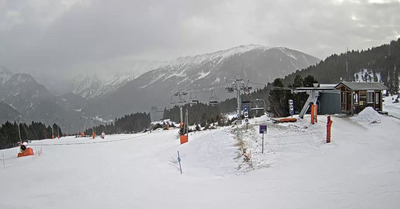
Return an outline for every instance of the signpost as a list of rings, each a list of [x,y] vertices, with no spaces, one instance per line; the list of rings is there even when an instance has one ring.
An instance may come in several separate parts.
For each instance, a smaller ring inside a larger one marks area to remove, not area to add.
[[[180,172],[182,174],[181,160],[179,153],[179,151],[177,151],[178,156],[177,160],[178,158]]]
[[[248,128],[248,122],[249,124],[248,115],[249,117],[248,112],[248,107],[246,104],[244,107],[244,114],[246,125],[246,131]]]
[[[264,150],[264,132],[266,135],[267,131],[267,125],[260,125],[259,128],[259,133],[262,134],[262,154]]]

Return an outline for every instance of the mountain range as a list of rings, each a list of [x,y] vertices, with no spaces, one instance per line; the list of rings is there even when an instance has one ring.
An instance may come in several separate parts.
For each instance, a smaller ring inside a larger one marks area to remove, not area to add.
[[[224,89],[230,84],[233,79],[238,78],[243,79],[247,82],[255,87],[261,88],[271,82],[275,79],[317,63],[319,59],[303,53],[283,47],[275,48],[270,48],[257,45],[247,45],[212,53],[189,57],[183,57],[172,61],[166,65],[145,73],[121,87],[111,94],[104,94],[90,102],[88,106],[88,111],[102,112],[105,116],[122,115],[130,112],[145,111],[149,111],[149,106],[158,106],[167,107],[176,104],[181,99],[185,100],[194,99],[204,102],[208,102],[211,97],[218,100],[234,97],[234,95],[229,93]],[[174,94],[183,90],[188,94],[185,98],[179,98]]]
[[[261,88],[275,79],[316,64],[321,60],[314,57],[298,51],[282,47],[275,47],[271,48],[257,45],[247,45],[196,56],[182,57],[163,64],[151,65],[141,75],[135,76],[131,74],[114,74],[109,71],[101,76],[86,76],[82,75],[73,81],[69,93],[61,95],[55,95],[44,86],[36,81],[31,75],[22,73],[12,73],[2,66],[0,70],[0,116],[1,120],[17,120],[12,117],[18,117],[22,120],[32,120],[50,123],[58,123],[66,131],[75,132],[89,126],[101,123],[98,118],[111,119],[136,112],[149,112],[152,106],[167,107],[180,101],[194,99],[206,102],[211,98],[221,100],[235,96],[224,89],[236,78],[242,79],[250,86],[254,88]],[[183,92],[187,93],[184,99],[174,95],[178,92]],[[11,107],[16,112],[12,116],[7,115]]]

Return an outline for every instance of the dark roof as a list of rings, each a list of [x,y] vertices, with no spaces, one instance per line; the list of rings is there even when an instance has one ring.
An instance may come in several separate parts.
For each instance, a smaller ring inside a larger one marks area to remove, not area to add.
[[[319,84],[318,87],[297,87],[296,90],[335,90],[336,92],[335,86],[336,88],[337,84]]]
[[[374,82],[348,82],[344,81],[335,86],[336,89],[341,88],[339,87],[344,86],[352,90],[387,90],[388,88],[384,85],[382,83]]]

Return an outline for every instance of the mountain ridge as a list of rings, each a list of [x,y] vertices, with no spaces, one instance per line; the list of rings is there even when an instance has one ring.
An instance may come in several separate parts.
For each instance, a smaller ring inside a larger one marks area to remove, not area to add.
[[[142,111],[149,111],[151,106],[169,106],[170,101],[173,94],[182,89],[199,91],[197,97],[204,102],[210,97],[212,89],[216,86],[224,88],[228,79],[240,78],[261,84],[261,87],[269,82],[272,82],[274,78],[286,75],[300,69],[307,67],[320,61],[319,59],[298,51],[283,47],[265,47],[258,45],[245,45],[226,50],[222,50],[212,53],[178,58],[163,66],[145,73],[117,89],[113,94],[106,94],[92,101],[89,105],[89,109],[104,113],[107,115],[120,116],[127,113]],[[224,99],[232,97],[232,95],[225,94],[219,98]],[[146,100],[147,104],[142,101]]]
[[[282,47],[267,47],[259,45],[244,45],[215,52],[192,56],[181,57],[159,65],[142,65],[144,66],[158,66],[136,77],[130,77],[129,74],[110,75],[106,78],[89,74],[92,80],[82,75],[82,83],[87,85],[80,86],[81,91],[73,91],[67,94],[55,95],[31,76],[27,74],[15,73],[10,74],[4,67],[0,69],[0,87],[0,100],[22,114],[25,119],[50,123],[60,123],[61,128],[73,130],[81,130],[87,126],[94,125],[98,122],[93,118],[113,119],[136,112],[150,112],[151,106],[168,107],[178,99],[174,94],[181,89],[189,91],[186,99],[198,99],[203,102],[208,100],[213,92],[220,101],[235,96],[225,92],[226,81],[235,78],[242,78],[257,83],[262,87],[275,78],[283,76],[299,69],[307,67],[311,64],[319,62],[319,59],[298,51]],[[107,82],[100,82],[103,78]]]

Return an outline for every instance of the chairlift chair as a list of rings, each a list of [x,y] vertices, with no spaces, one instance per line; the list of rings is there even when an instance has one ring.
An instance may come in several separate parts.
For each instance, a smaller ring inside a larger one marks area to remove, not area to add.
[[[210,106],[218,106],[219,102],[216,100],[210,100],[209,103]]]
[[[209,100],[209,105],[212,106],[218,106],[219,103],[215,95],[215,92],[212,88],[211,95],[211,96]]]
[[[199,102],[199,100],[197,98],[197,94],[192,92],[190,92],[190,104],[198,104]]]

